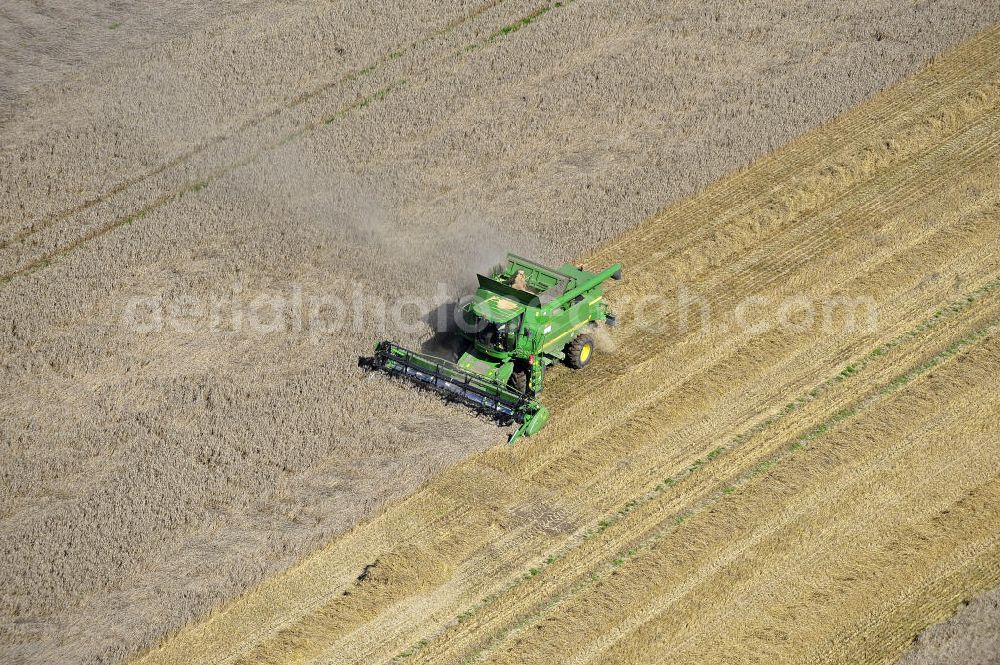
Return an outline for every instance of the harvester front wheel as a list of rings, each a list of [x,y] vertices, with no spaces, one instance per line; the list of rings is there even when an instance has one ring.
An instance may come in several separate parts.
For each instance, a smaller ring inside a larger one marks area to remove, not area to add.
[[[566,352],[566,362],[572,368],[577,369],[581,369],[589,363],[592,357],[594,348],[593,338],[587,334],[581,334],[576,337],[567,345]]]

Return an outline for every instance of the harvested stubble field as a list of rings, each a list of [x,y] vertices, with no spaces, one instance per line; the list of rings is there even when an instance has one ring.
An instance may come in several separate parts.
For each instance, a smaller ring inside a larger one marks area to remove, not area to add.
[[[873,660],[893,657],[920,627],[943,616],[972,591],[995,583],[995,480],[997,264],[997,33],[990,31],[901,86],[607,243],[652,213],[858,103],[999,18],[1000,9],[975,3],[781,5],[763,3],[525,2],[496,0],[479,5],[418,2],[390,8],[307,2],[243,15],[140,51],[108,55],[110,63],[20,98],[2,130],[0,209],[3,489],[0,500],[0,660],[16,662],[120,661],[262,581],[255,589],[144,657],[148,662],[461,660],[630,659],[654,654],[698,660],[740,653],[793,658],[870,649]],[[682,331],[668,315],[662,336],[624,327],[616,335],[617,350],[578,378],[556,374],[545,400],[558,416],[542,436],[514,449],[496,446],[497,428],[358,370],[353,363],[381,335],[426,342],[430,330],[364,315],[356,329],[331,332],[303,325],[304,314],[288,307],[269,333],[238,326],[235,312],[258,295],[353,294],[354,302],[455,291],[508,248],[550,260],[578,255],[603,242],[588,263],[626,262],[627,276],[615,296],[637,298],[684,282],[724,312],[746,296],[866,294],[879,302],[879,328],[834,335]],[[183,325],[152,330],[125,317],[131,296],[185,309]],[[277,573],[337,533],[342,534],[286,574]]]

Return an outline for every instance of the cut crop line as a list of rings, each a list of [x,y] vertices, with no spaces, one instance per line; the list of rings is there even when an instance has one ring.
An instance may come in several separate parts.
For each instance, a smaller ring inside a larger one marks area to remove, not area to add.
[[[959,165],[967,165],[969,161],[992,156],[998,144],[996,129],[1000,122],[1000,116],[991,116],[989,120],[968,125],[953,134],[951,139],[974,140],[962,153],[956,153],[954,143],[940,143],[913,155],[906,162],[906,173],[894,176],[888,181],[892,183],[887,190],[884,183],[873,181],[862,183],[864,196],[849,207],[856,226],[871,216],[864,215],[884,208],[886,200],[893,200],[896,207],[912,204],[911,197],[926,198],[952,183],[948,178],[934,178],[933,172],[940,169],[944,159],[954,161]],[[771,263],[782,262],[790,264],[783,272],[762,278],[753,269],[753,255],[749,255],[743,262],[735,280],[726,282],[723,294],[714,306],[725,311],[732,308],[739,300],[739,295],[747,290],[760,291],[766,286],[779,283],[787,271],[804,264],[820,250],[839,242],[846,242],[844,232],[835,237],[820,233],[806,235],[803,241],[790,246],[779,255],[770,255],[766,257]],[[807,224],[815,226],[827,220],[842,219],[846,199],[839,197],[822,209],[806,215],[804,219],[785,225],[775,233],[807,233],[802,227]],[[569,388],[560,399],[571,401],[578,397],[582,388]],[[627,357],[636,357],[641,349],[626,343],[624,352]],[[718,289],[726,277],[724,274],[714,282]],[[932,190],[927,183],[935,183]],[[981,159],[981,163],[986,164],[989,160]]]
[[[835,209],[846,201],[860,188],[870,187],[888,172],[892,173],[898,170],[901,164],[927,163],[928,155],[943,151],[945,157],[949,156],[954,144],[959,138],[988,126],[995,125],[997,104],[1000,99],[1000,84],[994,84],[991,95],[980,106],[977,113],[960,125],[951,127],[949,131],[940,131],[933,128],[919,136],[923,140],[911,145],[883,167],[853,179],[831,197],[819,204],[823,210]],[[770,219],[769,225],[777,224],[777,231],[798,217],[806,215],[818,206],[814,203],[806,205],[792,206],[782,214]],[[632,264],[634,271],[636,265],[644,267],[660,263],[677,255],[684,248],[680,248],[672,254],[651,256],[645,253],[641,260]],[[794,199],[809,187],[811,183],[807,181],[782,193],[785,197]],[[997,141],[994,134],[987,132],[980,144],[992,149]],[[707,239],[711,231],[721,231],[726,225],[716,223],[699,236],[701,240]],[[912,189],[916,183],[901,178],[896,187],[903,188],[909,185]],[[746,222],[743,215],[726,215],[733,222]],[[881,200],[880,192],[873,192],[869,199]],[[895,135],[881,137],[888,142],[901,137]],[[655,230],[659,234],[663,225],[662,221]]]
[[[907,486],[905,493],[910,496],[919,495],[920,491],[936,481],[945,471],[973,458],[973,453],[982,453],[991,442],[984,442],[963,457],[955,457],[948,460],[938,468],[936,473],[917,484]],[[829,534],[821,538],[808,559],[798,559],[796,565],[800,568],[807,567],[832,546],[833,534]],[[889,452],[861,467],[863,471],[869,472],[878,470],[893,460]],[[714,618],[709,628],[719,625],[724,619],[738,611],[730,608]],[[969,343],[975,344],[1000,329],[1000,321],[995,321],[990,328],[989,332],[985,329],[981,331],[986,333],[983,337]],[[696,635],[690,635],[678,644],[672,645],[675,650],[688,644]],[[586,661],[591,660],[596,655],[592,652],[582,657]],[[657,662],[662,663],[667,661],[669,654],[664,654]],[[773,526],[767,530],[768,534],[776,532],[777,528]],[[907,439],[911,440],[919,438],[914,434],[910,434]],[[899,496],[894,501],[898,506],[903,496]],[[644,625],[649,621],[644,621],[638,626],[633,626],[635,629]],[[799,510],[797,516],[803,515],[805,511]],[[647,608],[646,615],[651,613],[652,608]],[[992,543],[992,540],[984,547],[989,548]],[[772,571],[771,576],[781,573]],[[652,619],[662,613],[653,614]],[[956,355],[963,349],[959,349],[954,355]],[[947,357],[940,362],[947,361]],[[630,629],[623,632],[630,632]],[[791,451],[789,455],[795,452]]]
[[[919,338],[942,323],[951,319],[1000,287],[999,276],[958,300],[943,308],[911,330],[878,347],[846,366],[837,373],[785,405],[782,410],[733,438],[728,445],[717,447],[678,473],[666,478],[650,490],[628,501],[618,510],[601,518],[574,541],[532,566],[504,590],[487,596],[444,626],[434,635],[421,641],[394,658],[392,662],[399,662],[416,654],[450,629],[462,624],[497,601],[503,595],[540,574],[547,568],[572,553],[577,547],[626,518],[639,507],[663,497],[671,489],[721,457],[739,447],[839,384],[877,363],[886,360],[889,353]],[[618,553],[612,561],[612,570],[636,555],[639,550],[662,539],[689,517],[728,495],[829,431],[832,425],[858,413],[877,399],[894,392],[917,376],[928,371],[970,344],[982,339],[988,331],[996,330],[999,321],[971,336],[964,338],[908,373],[897,377],[874,395],[850,409],[844,409],[804,434],[769,458],[757,463],[741,475],[723,485],[694,508],[675,515],[668,531],[654,533],[655,540],[643,541],[640,545]],[[571,595],[597,579],[592,575],[584,582],[579,582],[565,595]],[[564,596],[559,596],[540,611],[542,615]],[[476,657],[464,662],[474,662]]]
[[[0,287],[8,285],[13,279],[27,275],[48,267],[53,262],[95,239],[115,229],[132,223],[145,217],[154,210],[179,199],[186,193],[198,191],[212,181],[237,169],[252,163],[271,150],[286,144],[321,126],[330,124],[351,112],[363,109],[372,103],[383,100],[391,93],[406,85],[407,79],[400,79],[374,93],[342,108],[334,114],[312,121],[247,157],[219,168],[194,183],[186,185],[177,191],[163,195],[131,214],[117,219],[94,230],[26,265],[0,277]],[[545,11],[536,10],[527,16],[534,18],[522,25],[528,25],[557,7],[564,7],[574,0],[545,4]],[[489,38],[479,41],[480,45],[491,44],[498,40]],[[465,51],[461,51],[444,60],[461,57]],[[283,108],[270,112],[271,117],[281,112]],[[193,189],[197,183],[199,189]]]
[[[814,399],[834,385],[853,375],[889,351],[917,337],[943,320],[965,309],[974,302],[1000,286],[1000,277],[987,284],[951,306],[939,311],[930,319],[913,330],[874,350],[869,355],[853,364],[855,369],[851,371],[842,371],[788,405],[782,413],[769,419],[734,439],[730,446],[717,448],[712,451],[704,458],[700,458],[681,473],[666,479],[651,491],[626,503],[623,508],[599,521],[596,527],[585,533],[587,539],[604,531],[643,504],[661,495],[668,489],[676,485],[725,453],[744,443],[755,435],[762,432],[782,418],[801,407],[805,402]],[[562,558],[579,544],[571,544],[557,555],[552,556],[536,568],[541,570]],[[761,473],[772,465],[756,464],[751,471],[755,474]],[[677,524],[683,522],[687,515],[683,513],[676,518]],[[724,494],[731,493],[732,489],[726,490],[727,484],[720,492]],[[534,575],[525,575],[524,579],[529,579]],[[490,603],[496,598],[488,596]],[[472,615],[467,611],[466,620]]]
[[[946,594],[932,593],[948,582],[947,578],[963,573],[968,569],[977,567],[979,557],[991,565],[984,566],[989,583],[979,589],[984,590],[995,587],[997,579],[1000,579],[1000,568],[997,564],[1000,559],[995,552],[991,552],[992,556],[985,557],[981,555],[1000,546],[1000,534],[996,534],[984,542],[967,544],[948,566],[938,566],[938,572],[912,587],[892,600],[889,613],[896,611],[905,603],[913,603],[919,594],[939,599]],[[860,638],[864,633],[869,632],[883,621],[883,617],[870,612],[863,625],[859,626],[846,636],[842,635],[838,636],[838,641],[842,643]],[[814,657],[811,662],[837,662],[831,657],[835,651],[835,647],[828,647],[823,658]],[[921,613],[923,624],[917,634],[935,622],[926,622],[926,614]],[[953,608],[948,614],[955,614]],[[912,639],[912,633],[906,636]]]
[[[819,175],[838,174],[845,163],[854,164],[859,153],[870,157],[867,151],[883,147],[886,133],[908,139],[915,125],[909,119],[915,115],[920,118],[919,128],[926,134],[949,130],[941,120],[942,111],[955,109],[966,112],[962,107],[964,101],[978,98],[982,102],[983,91],[996,90],[996,77],[990,75],[991,69],[970,66],[970,57],[954,57],[909,80],[902,83],[891,105],[880,104],[874,100],[849,111],[833,120],[826,134],[836,127],[842,136],[855,137],[839,145],[835,153],[829,154],[829,147],[825,146],[826,157],[816,164],[816,136],[806,135],[762,157],[757,164],[724,177],[704,192],[686,198],[682,203],[685,209],[679,211],[677,205],[669,206],[645,222],[632,233],[623,235],[607,244],[601,251],[616,251],[621,246],[634,246],[636,242],[647,240],[657,227],[671,217],[687,217],[691,206],[705,206],[707,197],[712,207],[726,211],[718,218],[725,221],[763,207],[760,202],[769,200],[786,188],[789,177],[800,173],[806,166]],[[734,206],[732,200],[732,187],[743,188],[756,177],[774,185],[752,197],[743,198]],[[973,42],[989,44],[1000,40],[1000,28],[993,28]],[[924,88],[932,73],[935,84],[930,91]],[[917,90],[909,81],[925,83]],[[880,113],[875,116],[870,113],[873,107]],[[878,171],[887,165],[879,164],[875,167]],[[710,233],[717,224],[707,227]],[[964,88],[963,96],[956,94]]]
[[[912,124],[892,128],[886,137],[886,121],[861,113],[862,108],[835,120],[842,128],[852,128],[846,135],[863,137],[840,146],[838,151],[815,165],[815,146],[808,136],[796,141],[764,157],[761,164],[723,178],[706,192],[694,195],[658,213],[632,232],[625,234],[594,253],[595,258],[627,246],[646,246],[645,241],[660,233],[662,227],[674,220],[689,217],[691,204],[704,206],[706,197],[723,213],[713,216],[713,224],[699,226],[693,238],[687,236],[668,249],[666,256],[672,256],[696,240],[704,240],[728,223],[767,206],[777,195],[787,193],[789,175],[802,170],[805,164],[810,164],[810,172],[820,176],[829,173],[838,173],[845,165],[857,167],[857,155],[868,149],[886,152],[882,147],[886,138],[902,138],[911,139]],[[946,77],[945,82],[929,93],[918,95],[906,109],[908,115],[916,113],[922,117],[923,136],[948,134],[949,126],[936,121],[943,110],[959,108],[962,112],[967,112],[959,102],[970,99],[988,102],[990,95],[982,100],[983,90],[994,91],[997,86],[980,68],[963,67],[952,77]],[[732,191],[721,185],[740,184],[758,174],[775,183],[770,189],[732,205]],[[877,173],[892,166],[898,158],[890,163],[881,163],[871,172],[862,173],[843,187],[849,190],[859,182],[877,177]],[[968,83],[979,86],[966,91],[965,95],[956,101],[954,90]],[[791,197],[809,189],[810,181],[790,191]],[[893,105],[897,107],[920,91],[915,91]],[[988,32],[983,41],[993,41],[997,35]],[[951,68],[935,72],[942,78]],[[955,59],[955,64],[965,64],[967,59]],[[661,260],[665,253],[661,251],[656,254]]]
[[[672,521],[667,521],[636,545],[624,551],[618,551],[610,563],[564,593],[556,596],[537,612],[519,622],[500,635],[496,641],[506,640],[512,634],[525,627],[532,625],[551,610],[583,590],[592,586],[598,581],[616,572],[618,568],[657,545],[674,532],[687,519],[703,513],[724,499],[736,493],[759,476],[785,461],[799,451],[805,449],[817,439],[832,431],[834,427],[859,414],[872,405],[883,400],[963,351],[979,343],[1000,330],[1000,320],[996,320],[988,326],[960,340],[927,361],[894,379],[873,395],[860,402],[853,408],[839,412],[749,470],[733,478],[693,507],[677,514]],[[465,661],[471,663],[476,659]]]
[[[842,370],[844,374],[844,378],[856,372],[860,367],[856,365],[853,369],[848,369]],[[709,457],[709,462],[723,452],[716,450]],[[699,467],[707,462],[704,460],[699,460],[695,462],[695,467]],[[672,484],[678,479],[674,478],[669,480],[665,481],[668,485]],[[875,356],[885,352],[884,348],[874,353]],[[610,520],[605,522],[607,523],[600,525],[605,528],[611,524]],[[891,342],[886,345],[886,347],[893,347],[895,344]],[[631,510],[634,506],[627,506],[627,510]]]
[[[1000,328],[1000,320],[995,320],[993,323],[951,345],[945,350],[886,385],[878,393],[867,400],[863,400],[866,407],[893,394],[920,377],[935,369],[963,351],[971,352],[972,348],[995,334]],[[797,565],[809,569],[819,557],[833,545],[832,541],[835,537],[831,532],[820,537],[807,558],[797,558]],[[949,459],[936,469],[936,474],[916,485],[907,485],[908,495],[918,495],[920,489],[935,481],[947,470],[957,466],[959,462],[973,458],[971,453],[964,458],[958,457]],[[886,462],[894,460],[894,450],[887,450],[883,455],[860,466],[858,472],[876,470]],[[715,618],[710,627],[720,624],[726,616],[731,616],[736,610],[730,609]],[[799,447],[785,449],[785,454],[782,460],[807,446],[803,445]],[[786,570],[773,571],[772,576],[782,580],[790,573]],[[977,453],[983,451],[990,442],[986,442],[974,449]],[[917,439],[918,435],[910,433],[903,441]],[[678,645],[683,646],[693,639],[693,634]],[[906,376],[906,380],[899,382]]]
[[[937,325],[942,317],[956,313],[996,289],[1000,283],[1000,279],[991,281],[976,291],[971,293],[963,300],[956,304],[937,311],[930,321],[923,324],[914,330],[879,347],[872,352],[870,356],[862,358],[847,365],[842,371],[843,377],[835,377],[825,384],[818,386],[811,391],[813,398],[823,393],[831,384],[836,383],[868,366],[873,359],[907,342],[914,337]],[[780,412],[757,425],[755,430],[748,433],[747,436],[752,436],[777,421],[786,414],[796,410],[796,402],[800,405],[812,400],[804,397],[788,405]]]
[[[751,421],[752,429],[739,436],[729,445],[720,450],[715,450],[713,455],[717,456],[731,449],[740,448],[745,440],[767,429],[785,417],[802,409],[809,402],[824,395],[833,384],[837,384],[855,374],[862,373],[872,362],[876,358],[887,353],[904,342],[907,336],[911,336],[921,333],[932,326],[925,324],[915,331],[907,334],[902,340],[895,339],[875,348],[869,356],[855,360],[857,352],[848,347],[840,351],[831,349],[832,358],[844,357],[842,353],[851,360],[839,372],[840,376],[836,376],[811,390],[805,389],[805,394],[789,403],[779,411],[761,415],[767,419],[762,422],[755,418]],[[662,463],[658,461],[656,439],[652,439],[652,445],[648,447],[646,452],[638,454],[633,461],[640,468],[647,470],[644,475],[644,479],[655,478],[647,482],[656,484],[655,475]],[[823,410],[836,410],[848,404],[838,404],[843,400],[837,395],[833,395],[833,399],[824,398]],[[918,321],[931,316],[932,308],[928,311],[922,306],[924,313],[908,319]],[[765,402],[780,404],[781,395],[777,392]],[[630,437],[641,439],[645,436],[643,430],[638,430]],[[708,460],[701,459],[694,461],[697,466],[712,461],[711,456]],[[684,450],[685,455],[693,453],[697,450],[693,446]],[[737,458],[749,457],[749,452],[745,450],[738,454]],[[938,318],[951,315],[951,310],[937,314]],[[700,447],[707,451],[712,445],[702,443]],[[679,480],[675,477],[665,481],[668,485]],[[676,468],[672,465],[664,470],[664,475]],[[957,324],[949,322],[945,329],[951,329]],[[995,296],[991,296],[989,302],[995,302]],[[793,417],[798,420],[804,416],[797,415]],[[908,356],[914,355],[908,351],[903,351]],[[656,419],[656,411],[651,418]],[[624,492],[628,487],[622,487]],[[938,321],[931,322],[936,325]],[[961,325],[967,325],[964,321]],[[877,371],[884,373],[881,369]]]
[[[713,306],[731,309],[745,289],[760,289],[771,284],[778,284],[791,269],[805,264],[807,258],[837,242],[846,242],[844,233],[837,239],[819,233],[806,236],[806,243],[811,249],[805,253],[799,245],[793,245],[779,255],[770,257],[772,261],[791,261],[787,257],[796,256],[799,260],[789,268],[784,266],[780,273],[761,276],[749,260],[745,261],[734,282],[727,282],[725,275],[715,280],[715,290],[722,292]],[[967,155],[955,157],[953,148],[937,146],[935,150],[922,156],[916,163],[910,163],[909,170],[913,172],[901,182],[894,183],[890,191],[897,192],[903,190],[907,193],[921,191],[913,182],[921,183],[923,196],[931,196],[932,190],[928,183],[936,183],[935,191],[949,182],[944,179],[931,177],[930,172],[942,164],[941,159],[959,159],[962,163]],[[870,185],[864,198],[856,207],[862,212],[875,206],[888,196],[885,189]],[[843,219],[840,206],[831,210],[823,210],[805,220],[811,225],[823,224],[824,220]],[[619,352],[626,360],[644,358],[646,345],[628,343]],[[579,396],[581,387],[568,387],[565,395],[560,395],[558,403],[571,402]],[[975,154],[989,156],[994,148],[977,140]],[[808,229],[801,223],[787,228],[785,233],[808,234]],[[992,136],[990,125],[980,125],[978,135]],[[862,214],[851,214],[856,225],[869,218]],[[914,236],[909,240],[920,241],[936,232],[932,231],[922,236]],[[875,267],[869,259],[864,270],[869,272]],[[655,341],[654,346],[660,346],[665,342],[662,337]],[[962,134],[968,138],[974,138],[973,134]]]
[[[469,13],[458,18],[406,45],[398,45],[385,56],[365,66],[299,94],[286,103],[241,123],[231,130],[214,136],[185,152],[136,177],[129,179],[94,197],[21,230],[9,239],[0,243],[0,251],[15,244],[72,216],[81,213],[113,196],[179,165],[237,135],[259,126],[282,113],[293,109],[342,84],[352,82],[371,74],[405,54],[416,50],[421,46],[450,32],[501,4],[507,0],[490,0]]]

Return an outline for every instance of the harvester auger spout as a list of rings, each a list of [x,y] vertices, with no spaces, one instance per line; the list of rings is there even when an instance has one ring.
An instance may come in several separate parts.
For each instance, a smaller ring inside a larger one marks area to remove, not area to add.
[[[373,356],[358,359],[362,367],[406,378],[441,395],[451,401],[459,402],[506,424],[518,424],[509,441],[534,434],[548,422],[549,411],[535,399],[541,391],[546,367],[561,361],[575,369],[582,369],[592,360],[594,347],[593,328],[600,321],[614,326],[615,320],[603,299],[603,283],[609,279],[621,280],[621,265],[616,264],[599,273],[593,273],[571,264],[550,268],[514,255],[508,255],[506,264],[488,276],[478,275],[479,287],[473,297],[461,310],[463,321],[461,336],[465,338],[469,349],[455,362],[408,350],[389,341],[377,342]]]

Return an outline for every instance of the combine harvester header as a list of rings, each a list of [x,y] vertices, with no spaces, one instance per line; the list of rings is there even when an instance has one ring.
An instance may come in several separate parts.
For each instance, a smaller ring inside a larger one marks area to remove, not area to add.
[[[542,389],[545,367],[562,361],[576,370],[589,364],[594,351],[593,328],[599,320],[614,326],[615,320],[603,300],[603,283],[609,279],[621,280],[621,264],[616,264],[596,275],[568,263],[555,270],[515,255],[508,255],[506,264],[488,276],[478,275],[479,287],[469,303],[463,307],[461,333],[469,347],[456,362],[407,350],[389,341],[378,342],[372,357],[359,359],[360,366],[409,379],[424,387],[434,390],[447,399],[462,403],[505,424],[519,424],[509,441],[537,433],[549,419],[549,411],[535,399]]]

